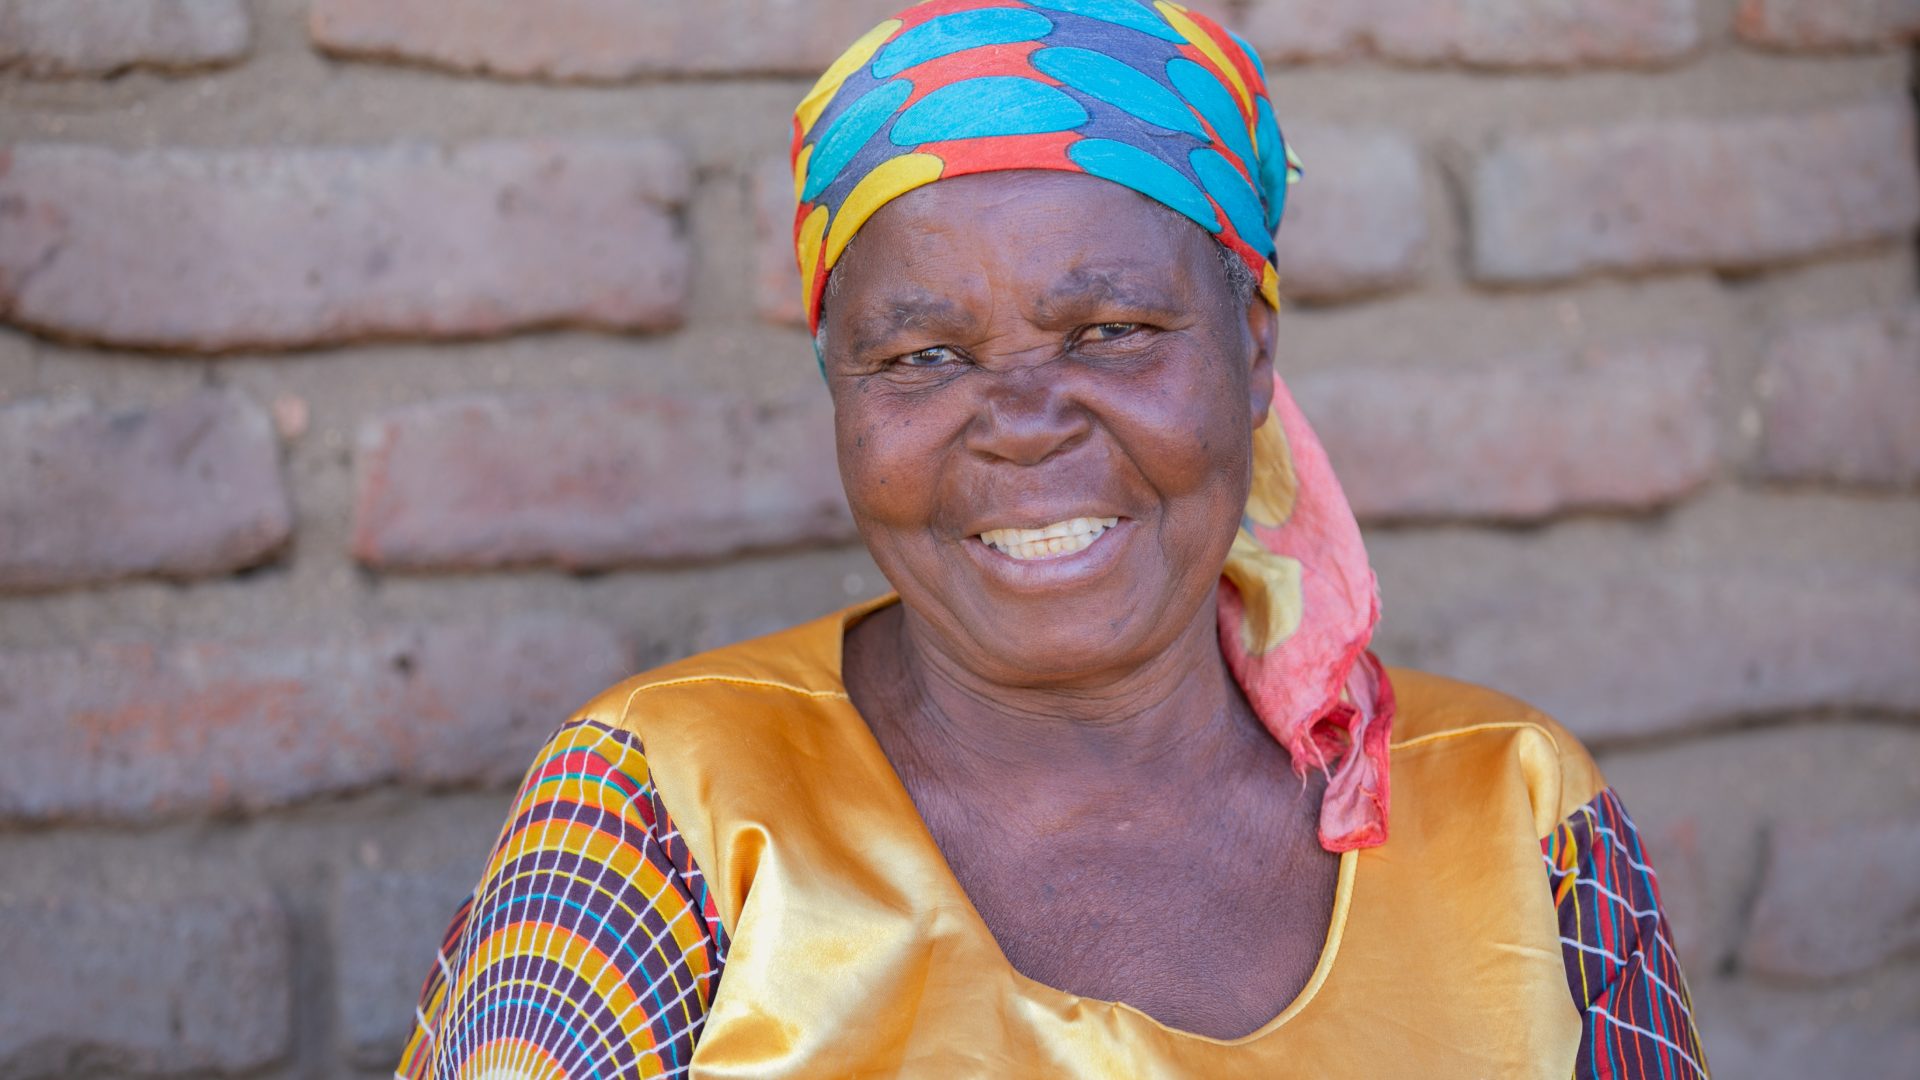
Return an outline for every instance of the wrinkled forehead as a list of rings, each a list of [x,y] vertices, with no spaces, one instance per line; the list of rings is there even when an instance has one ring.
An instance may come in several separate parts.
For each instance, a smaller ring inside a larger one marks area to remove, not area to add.
[[[1212,283],[1205,271],[1220,261],[1218,243],[1191,221],[1131,189],[1086,175],[1035,170],[977,174],[940,181],[904,194],[876,211],[828,278],[826,310],[889,305],[897,297],[990,300],[994,290],[1043,307],[1051,299],[1098,297],[1164,304],[1195,287]]]
[[[1129,188],[1084,174],[1038,170],[1013,170],[944,179],[906,193],[877,209],[848,247],[859,246],[899,258],[961,247],[996,252],[1010,257],[1106,251],[1123,253],[1145,262],[1177,260],[1185,247],[1205,248],[1210,237],[1206,231],[1179,214]]]

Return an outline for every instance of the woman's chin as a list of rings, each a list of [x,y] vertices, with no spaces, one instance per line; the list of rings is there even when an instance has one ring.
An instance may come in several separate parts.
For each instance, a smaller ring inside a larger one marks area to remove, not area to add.
[[[1066,689],[1107,686],[1116,682],[1118,677],[1139,668],[1149,657],[1152,650],[1138,642],[1115,640],[1109,636],[1067,632],[1023,635],[1018,639],[979,644],[983,660],[998,672],[981,672],[994,676],[997,682],[1029,689]]]
[[[1146,618],[1143,613],[1155,605],[1100,595],[1043,602],[996,605],[983,596],[972,608],[973,618],[963,619],[962,633],[969,639],[964,650],[976,659],[966,665],[1008,686],[1065,688],[1108,685],[1141,667],[1175,644],[1191,619]]]

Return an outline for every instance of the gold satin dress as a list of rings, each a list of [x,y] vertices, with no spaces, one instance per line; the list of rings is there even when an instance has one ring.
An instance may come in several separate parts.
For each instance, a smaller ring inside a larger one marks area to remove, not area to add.
[[[1623,814],[1610,818],[1602,775],[1577,741],[1538,711],[1492,691],[1408,670],[1390,672],[1399,704],[1391,752],[1391,830],[1386,844],[1341,855],[1330,929],[1308,985],[1282,1013],[1245,1038],[1215,1039],[1170,1028],[1131,1006],[1064,993],[1016,972],[954,876],[841,681],[844,631],[891,597],[758,640],[709,653],[633,678],[599,696],[562,729],[532,774],[482,884],[449,933],[400,1076],[685,1075],[695,1077],[1419,1077],[1704,1076],[1704,1063],[1654,892],[1617,876],[1643,865]],[[572,907],[548,903],[564,886],[580,887],[586,866],[618,868],[625,894],[603,869]],[[566,786],[600,762],[621,782]],[[498,1022],[515,1001],[532,1021]],[[1633,1014],[1629,989],[1653,1011]]]

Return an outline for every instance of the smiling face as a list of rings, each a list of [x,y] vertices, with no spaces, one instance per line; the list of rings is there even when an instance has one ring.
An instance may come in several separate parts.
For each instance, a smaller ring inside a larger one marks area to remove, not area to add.
[[[861,228],[856,251],[836,268],[822,322],[843,482],[860,533],[879,566],[903,598],[916,639],[978,675],[1004,685],[1066,687],[1095,684],[1134,669],[1213,618],[1213,593],[1244,508],[1251,476],[1251,435],[1270,403],[1272,312],[1259,300],[1235,296],[1215,242],[1197,226],[1118,185],[1084,175],[1030,171],[963,176],[919,188],[887,203]]]

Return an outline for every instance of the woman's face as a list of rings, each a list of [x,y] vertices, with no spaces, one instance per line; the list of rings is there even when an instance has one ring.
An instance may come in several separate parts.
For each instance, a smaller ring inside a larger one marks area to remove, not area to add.
[[[1090,685],[1137,667],[1204,619],[1249,493],[1252,429],[1265,418],[1272,393],[1270,310],[1234,297],[1216,245],[1200,228],[1119,185],[1077,174],[1031,171],[964,176],[919,188],[881,207],[836,270],[824,313],[825,366],[834,399],[839,464],[853,515],[873,556],[934,646],[979,676],[1022,687]]]

